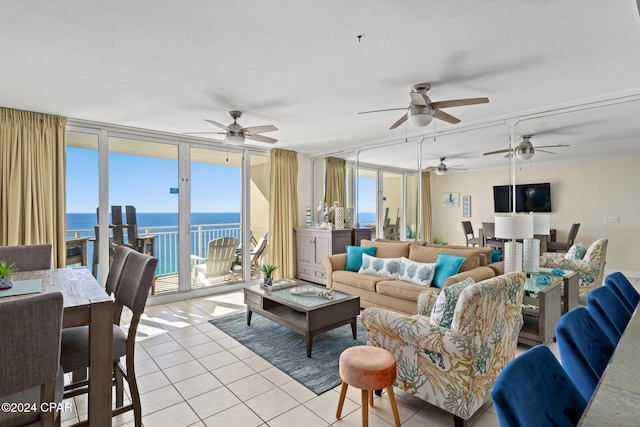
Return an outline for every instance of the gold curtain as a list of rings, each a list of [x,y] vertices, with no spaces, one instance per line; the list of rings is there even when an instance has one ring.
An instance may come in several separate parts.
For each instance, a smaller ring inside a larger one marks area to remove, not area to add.
[[[53,247],[53,266],[65,266],[66,253],[65,236],[65,214],[66,210],[65,193],[65,172],[66,118],[62,117],[5,108],[0,108],[0,245],[19,245],[51,243]]]
[[[342,207],[346,207],[346,161],[343,159],[331,157],[327,157],[325,160],[325,197],[324,199],[328,206],[332,205],[334,201],[338,201],[338,206]],[[333,221],[334,211],[330,215],[330,220]]]
[[[292,151],[276,149],[271,149],[270,154],[271,167],[270,176],[270,190],[271,198],[270,202],[269,259],[271,264],[278,266],[273,278],[294,278],[296,271],[296,252],[294,230],[298,225],[298,198],[297,194],[298,180],[298,164],[297,153]]]
[[[422,211],[422,240],[426,242],[432,242],[432,220],[430,176],[430,172],[423,172],[421,173]]]

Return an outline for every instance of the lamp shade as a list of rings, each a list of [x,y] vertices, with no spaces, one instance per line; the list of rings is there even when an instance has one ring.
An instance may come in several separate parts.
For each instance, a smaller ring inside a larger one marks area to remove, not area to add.
[[[516,239],[533,238],[533,215],[512,215],[510,216],[495,216],[495,237],[509,239]]]
[[[540,214],[535,213],[537,214],[533,214],[533,231],[534,235],[550,235],[550,215]]]

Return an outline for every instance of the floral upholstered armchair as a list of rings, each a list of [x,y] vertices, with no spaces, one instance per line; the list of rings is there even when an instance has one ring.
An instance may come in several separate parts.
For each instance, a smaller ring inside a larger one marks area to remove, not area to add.
[[[368,344],[386,349],[393,353],[397,362],[397,377],[395,386],[453,414],[456,426],[464,426],[469,418],[489,399],[492,387],[499,373],[515,356],[519,331],[523,325],[522,310],[525,277],[524,273],[510,273],[475,283],[464,281],[444,289],[438,295],[433,291],[425,291],[419,296],[418,314],[409,316],[378,308],[368,308],[363,311],[362,321],[368,333]]]
[[[541,256],[540,263],[540,267],[576,271],[579,273],[579,295],[583,300],[589,292],[603,283],[604,269],[606,262],[606,254],[608,242],[607,238],[601,238],[592,243],[582,259],[566,258],[566,253],[545,253]]]

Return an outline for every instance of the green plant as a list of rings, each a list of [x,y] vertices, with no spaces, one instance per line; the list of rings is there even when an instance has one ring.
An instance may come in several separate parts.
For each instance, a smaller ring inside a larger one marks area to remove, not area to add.
[[[0,262],[0,278],[7,278],[13,276],[14,273],[17,272],[17,268],[14,263],[10,264],[7,264],[4,260]]]
[[[272,278],[272,275],[275,270],[279,267],[273,265],[267,264],[263,264],[260,269],[263,274],[265,278]]]
[[[433,243],[435,244],[444,245],[448,245],[448,242],[446,240],[436,237],[433,238]]]

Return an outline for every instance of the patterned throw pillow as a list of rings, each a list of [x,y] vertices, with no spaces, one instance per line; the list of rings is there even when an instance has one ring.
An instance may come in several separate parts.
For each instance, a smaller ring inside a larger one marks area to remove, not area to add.
[[[357,272],[361,273],[374,275],[382,277],[387,277],[393,279],[397,279],[399,276],[400,262],[400,258],[379,258],[362,253],[362,257],[363,259],[361,269]]]
[[[581,243],[577,243],[577,244],[572,245],[567,252],[565,256],[565,259],[583,259],[585,255],[587,250],[585,246]]]
[[[434,276],[435,268],[435,263],[422,263],[416,262],[404,257],[400,257],[400,266],[399,279],[405,281],[414,283],[421,286],[430,286]]]
[[[445,287],[440,293],[431,313],[430,320],[430,324],[434,326],[438,326],[449,329],[451,326],[455,309],[459,296],[465,288],[475,283],[472,278],[468,278],[451,286]]]

